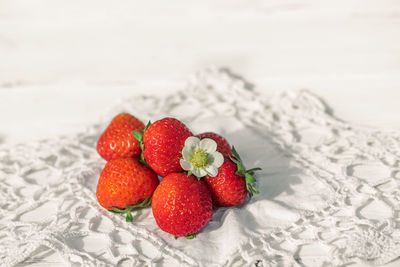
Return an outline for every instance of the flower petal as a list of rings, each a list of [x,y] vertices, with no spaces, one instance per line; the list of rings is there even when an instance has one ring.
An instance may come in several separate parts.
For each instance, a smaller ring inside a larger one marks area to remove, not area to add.
[[[222,165],[224,161],[224,157],[223,156],[220,152],[216,151],[215,152],[211,154],[211,155],[213,159],[212,164],[211,162],[212,166],[219,168]]]
[[[194,147],[184,146],[184,148],[182,150],[182,156],[184,160],[189,161],[190,159],[191,154],[193,153]]]
[[[208,174],[208,175],[213,177],[217,176],[218,172],[218,168],[212,165],[211,165],[207,167],[206,170]]]
[[[193,167],[189,162],[183,159],[180,159],[180,164],[183,169],[188,171],[192,169]]]
[[[202,177],[207,175],[207,171],[204,169],[198,169],[194,168],[192,171],[193,174],[197,177]]]
[[[204,150],[208,153],[212,153],[216,151],[217,147],[217,143],[213,140],[209,138],[205,138],[201,140],[199,144],[199,147]]]
[[[193,147],[197,145],[200,141],[200,139],[196,137],[192,136],[188,137],[185,141],[185,142],[184,146],[187,147]]]

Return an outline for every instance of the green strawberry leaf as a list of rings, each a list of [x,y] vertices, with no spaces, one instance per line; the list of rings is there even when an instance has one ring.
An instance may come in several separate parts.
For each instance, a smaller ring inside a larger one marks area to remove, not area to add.
[[[135,209],[148,207],[151,203],[151,197],[149,197],[145,198],[142,202],[137,203],[133,205],[126,205],[126,210],[131,210]]]
[[[138,141],[140,145],[143,141],[143,134],[140,132],[136,130],[135,129],[132,133],[135,139],[138,140]]]
[[[239,155],[234,146],[232,146],[232,152],[233,156],[239,160],[241,163],[242,161]]]
[[[185,236],[186,239],[194,239],[195,238],[197,234],[193,234]]]
[[[245,174],[246,187],[248,191],[250,197],[254,196],[253,195],[253,193],[258,194],[259,194],[259,191],[251,184],[257,181],[256,180],[254,176],[251,173],[247,172]]]
[[[135,205],[133,206],[136,208],[143,208],[147,207],[151,205],[152,198],[151,197],[147,197],[147,198],[142,201],[142,202]]]
[[[243,175],[245,172],[246,171],[245,168],[241,162],[240,161],[237,165],[237,169],[236,174],[242,176],[243,176]]]
[[[240,162],[235,158],[230,155],[228,155],[229,157],[234,163],[239,164]]]
[[[129,212],[128,214],[127,212],[126,218],[126,222],[133,222],[133,217],[131,212]]]
[[[140,130],[140,132],[136,130],[135,129],[132,133],[132,134],[136,140],[138,140],[141,150],[141,152],[139,160],[141,163],[149,167],[149,166],[144,157],[144,148],[143,135],[144,131],[142,130]]]
[[[256,179],[249,173],[245,173],[245,179],[247,184],[250,184],[256,182]]]
[[[259,194],[259,192],[255,187],[251,186],[251,188],[254,192],[255,194]]]
[[[109,211],[112,211],[110,212],[119,213],[125,213],[124,209],[120,209],[115,207],[110,207],[113,209]]]
[[[237,167],[237,171],[235,173],[236,175],[243,176],[243,172],[244,168],[240,161],[239,161],[235,158],[233,158],[233,157],[229,155],[230,160],[235,163]]]
[[[151,197],[148,197],[141,202],[140,202],[133,205],[125,205],[127,206],[123,209],[122,209],[115,207],[111,207],[111,210],[109,210],[110,212],[122,214],[126,214],[126,221],[128,222],[132,222],[133,220],[133,216],[131,212],[134,210],[136,210],[148,207],[151,203]]]
[[[148,128],[151,124],[151,121],[149,121],[143,130],[138,131],[136,130],[133,131],[132,134],[136,140],[138,140],[141,149],[141,153],[139,161],[143,164],[149,167],[150,167],[148,163],[146,161],[144,157],[144,153],[145,145],[144,147],[143,137],[144,133]]]
[[[253,194],[249,186],[250,185],[246,183],[246,188],[250,197],[252,197]]]
[[[149,120],[144,129],[143,132],[143,134],[145,130],[146,131],[149,127],[151,125],[151,121]]]
[[[252,174],[256,171],[263,170],[260,168],[254,168],[249,170],[248,170],[245,172]]]
[[[179,237],[180,236],[174,236],[174,238],[176,241]]]
[[[262,169],[260,168],[254,168],[247,170],[246,170],[240,157],[234,146],[232,146],[232,151],[233,157],[231,156],[228,157],[235,163],[237,167],[237,171],[234,173],[237,175],[244,177],[246,184],[246,188],[248,192],[250,198],[255,194],[259,194],[259,191],[251,184],[257,181],[256,180],[254,176],[253,177],[255,171],[258,171]]]

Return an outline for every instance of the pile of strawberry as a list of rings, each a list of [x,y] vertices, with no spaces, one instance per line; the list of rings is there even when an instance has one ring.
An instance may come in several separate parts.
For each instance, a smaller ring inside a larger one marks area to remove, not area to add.
[[[112,212],[126,214],[126,221],[133,221],[132,210],[144,208],[151,204],[153,214],[156,222],[161,229],[177,237],[182,236],[191,239],[211,220],[213,212],[213,205],[227,207],[240,205],[245,202],[247,195],[251,196],[259,191],[251,184],[256,181],[253,175],[259,168],[249,170],[245,169],[239,156],[233,147],[231,148],[226,139],[219,135],[211,132],[203,133],[196,136],[181,122],[174,118],[164,118],[146,126],[139,120],[130,114],[122,113],[114,118],[98,140],[97,149],[99,155],[108,161],[102,171],[98,182],[96,194],[99,204],[106,209]],[[162,177],[161,183],[157,176]]]

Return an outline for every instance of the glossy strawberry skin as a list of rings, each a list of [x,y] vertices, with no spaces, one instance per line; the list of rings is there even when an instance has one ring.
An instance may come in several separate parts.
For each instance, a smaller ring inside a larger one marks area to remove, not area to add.
[[[212,216],[212,199],[209,191],[203,181],[193,176],[188,176],[184,173],[172,173],[165,177],[157,188],[153,195],[152,204],[152,209],[154,217],[159,227],[164,231],[176,236],[185,236],[197,233],[209,222]]]
[[[163,177],[171,173],[184,172],[179,162],[179,158],[182,157],[181,152],[187,138],[193,135],[189,129],[184,124],[178,120],[173,118],[164,118],[153,123],[146,129],[143,136],[144,150],[144,158],[151,168],[159,175]]]
[[[195,136],[201,139],[208,138],[214,140],[217,144],[217,151],[218,151],[226,157],[233,154],[232,153],[231,147],[227,140],[223,137],[222,136],[212,132],[207,132],[196,135]]]
[[[134,158],[138,157],[140,155],[141,151],[138,141],[133,137],[132,132],[134,130],[141,130],[145,127],[143,123],[132,115],[126,113],[122,113],[114,117],[110,124],[102,134],[99,139],[97,145],[97,151],[101,157],[108,161],[118,158],[125,158],[129,157]]]
[[[138,159],[130,158],[117,158],[119,159],[112,160],[107,163],[101,173],[97,187],[96,194],[99,204],[106,209],[110,209],[111,207],[124,208],[128,205],[132,205],[142,201],[147,197],[151,197],[159,182],[157,175],[149,168],[140,163]]]
[[[216,177],[206,176],[205,181],[212,195],[214,205],[219,206],[226,207],[242,205],[245,201],[248,193],[246,186],[245,177],[234,174],[237,170],[237,165],[228,158],[224,158],[226,159],[219,169]]]

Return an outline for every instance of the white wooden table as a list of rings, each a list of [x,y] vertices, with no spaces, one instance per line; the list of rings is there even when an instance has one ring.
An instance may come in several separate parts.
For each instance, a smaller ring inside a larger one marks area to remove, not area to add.
[[[373,1],[356,0],[324,2],[312,0],[300,1],[210,1],[173,1],[153,3],[146,1],[120,1],[116,3],[104,0],[70,1],[39,0],[35,1],[1,0],[0,8],[0,142],[22,142],[41,139],[49,136],[76,132],[99,118],[106,108],[126,96],[141,92],[162,94],[179,88],[191,74],[208,65],[226,66],[266,93],[289,89],[306,88],[324,98],[337,116],[354,123],[376,127],[400,129],[400,2],[395,0]],[[57,257],[49,255],[47,261],[40,261],[39,265],[57,263]],[[398,267],[398,261],[389,265]]]

